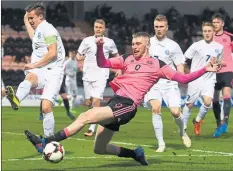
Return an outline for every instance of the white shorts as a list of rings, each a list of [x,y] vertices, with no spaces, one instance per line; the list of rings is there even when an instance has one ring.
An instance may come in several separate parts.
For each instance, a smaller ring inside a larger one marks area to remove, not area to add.
[[[103,99],[103,96],[106,85],[107,80],[90,81],[87,81],[83,80],[84,89],[85,95],[85,99],[90,99],[92,97],[100,99]]]
[[[76,75],[73,77],[71,77],[67,75],[66,76],[65,84],[67,89],[67,94],[71,96],[77,96],[78,94],[77,80]]]
[[[162,100],[164,100],[165,104],[169,107],[180,107],[181,105],[181,97],[179,89],[177,85],[173,85],[175,86],[170,86],[166,88],[162,89],[158,87],[154,88],[152,87],[149,92],[145,95],[144,100],[144,106],[151,109],[150,100],[159,100],[162,104]]]
[[[64,70],[61,68],[48,69],[46,68],[36,68],[34,69],[33,69],[25,71],[25,75],[26,74],[30,72],[36,74],[38,81],[38,85],[36,89],[43,89],[43,92],[40,98],[41,99],[45,99],[51,101],[54,105],[56,97],[59,93],[64,74]]]
[[[193,103],[200,98],[202,98],[204,96],[211,97],[213,100],[214,92],[215,82],[208,82],[200,84],[202,86],[197,86],[197,84],[189,84],[188,87],[186,101],[186,103]]]

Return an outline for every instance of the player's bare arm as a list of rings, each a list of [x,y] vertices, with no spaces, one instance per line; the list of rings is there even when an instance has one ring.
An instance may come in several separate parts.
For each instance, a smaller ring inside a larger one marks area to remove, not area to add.
[[[86,58],[84,56],[78,53],[77,52],[76,57],[78,61],[82,61]]]
[[[29,69],[38,68],[44,66],[48,64],[57,57],[57,43],[54,43],[48,46],[48,51],[43,58],[39,61],[35,63],[27,64],[25,66],[25,70]]]
[[[179,72],[184,73],[184,64],[178,64],[180,65],[176,65],[178,73]]]
[[[24,20],[25,26],[29,35],[30,39],[32,39],[34,34],[34,30],[31,25],[29,21],[30,20],[32,19],[28,17],[28,12],[26,12],[24,16]]]

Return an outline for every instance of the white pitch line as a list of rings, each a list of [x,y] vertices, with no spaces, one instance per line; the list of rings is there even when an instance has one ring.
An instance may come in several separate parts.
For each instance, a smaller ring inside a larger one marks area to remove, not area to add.
[[[202,150],[194,149],[191,151],[198,152],[208,153],[219,154],[228,155],[233,156],[233,153],[221,152],[210,151]]]
[[[219,156],[224,157],[229,157],[229,155],[191,155],[191,156],[187,154],[188,155],[153,155],[147,156],[145,157],[150,158],[167,157],[221,157]],[[106,159],[117,158],[114,156],[107,156],[97,157],[93,156],[91,157],[64,157],[65,160],[83,159]],[[4,160],[2,160],[2,162],[6,162],[23,161],[32,161],[45,160],[41,157],[39,158],[26,158],[22,159],[18,158],[12,158]]]
[[[191,151],[198,152],[206,153],[219,154],[225,156],[223,155],[229,156],[233,156],[233,153],[226,152],[210,151],[203,150],[197,149],[190,149]],[[122,142],[114,141],[110,141],[113,143],[125,145],[134,146],[138,146],[138,144],[130,143]],[[7,132],[6,132],[1,132],[4,134],[8,134],[21,136],[25,134],[21,133]],[[91,141],[93,142],[94,140],[83,139],[79,138],[67,138],[70,139],[74,140],[87,141]],[[147,147],[155,147],[151,145],[140,144],[140,146]]]

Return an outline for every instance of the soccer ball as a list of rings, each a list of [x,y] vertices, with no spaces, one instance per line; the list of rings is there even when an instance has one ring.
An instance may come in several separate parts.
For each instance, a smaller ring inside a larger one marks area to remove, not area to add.
[[[64,147],[58,142],[53,141],[49,143],[45,146],[43,153],[43,158],[47,161],[53,163],[60,163],[58,162],[62,161],[63,157],[64,157],[65,153]]]

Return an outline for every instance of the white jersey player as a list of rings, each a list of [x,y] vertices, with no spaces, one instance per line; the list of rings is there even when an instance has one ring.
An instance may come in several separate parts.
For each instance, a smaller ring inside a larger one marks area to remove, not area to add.
[[[66,60],[65,65],[65,73],[66,77],[65,84],[67,89],[67,93],[70,98],[72,98],[71,105],[71,109],[73,108],[73,104],[75,100],[78,93],[77,80],[77,73],[78,69],[77,62],[75,56],[76,55],[71,52],[69,52],[69,58]]]
[[[180,134],[186,147],[191,147],[191,140],[184,131],[183,124],[183,117],[181,113],[180,104],[181,106],[181,100],[180,93],[177,82],[163,79],[160,79],[150,90],[145,96],[144,100],[145,104],[152,107],[152,121],[154,128],[156,139],[157,137],[159,147],[155,152],[165,152],[165,143],[163,137],[163,126],[161,114],[161,108],[162,100],[164,100],[166,104],[169,108],[180,130]],[[154,21],[155,36],[150,39],[151,45],[149,51],[151,56],[159,59],[163,61],[171,67],[181,72],[184,72],[184,66],[185,59],[182,51],[178,44],[172,40],[166,37],[166,34],[168,29],[168,25],[167,21],[166,16],[161,15],[157,15]]]
[[[33,50],[31,57],[31,63],[25,65],[25,70],[26,77],[24,81],[19,84],[16,95],[12,87],[10,86],[7,87],[7,96],[14,110],[18,109],[22,100],[27,96],[32,88],[44,89],[42,96],[41,95],[42,105],[43,121],[44,135],[47,136],[54,134],[54,125],[55,123],[52,108],[54,104],[56,96],[57,96],[63,79],[64,73],[64,66],[65,52],[61,38],[57,30],[53,26],[45,20],[45,10],[44,6],[40,4],[31,5],[26,8],[26,13],[24,17],[25,26],[26,26],[29,36],[32,40],[32,44]]]
[[[94,30],[95,34],[93,36],[87,37],[82,41],[79,47],[77,55],[78,60],[84,59],[83,70],[83,79],[82,77],[84,87],[85,97],[85,104],[90,107],[99,107],[100,105],[100,100],[103,99],[103,94],[106,86],[107,80],[109,77],[109,69],[107,68],[99,68],[97,65],[96,55],[97,47],[95,41],[97,37],[103,36],[103,34],[105,30],[105,21],[99,19],[95,21],[94,26]],[[118,56],[118,51],[114,42],[111,38],[103,37],[104,41],[104,54],[106,58],[110,58],[110,54],[112,57]],[[95,124],[92,124],[89,129],[88,132],[84,133],[85,136],[93,136],[93,134],[95,130]]]
[[[187,95],[186,104],[183,109],[184,118],[185,124],[185,129],[187,126],[188,120],[191,114],[191,109],[194,103],[199,97],[202,99],[203,103],[195,120],[193,120],[194,126],[194,131],[196,135],[200,135],[201,131],[200,128],[201,120],[203,120],[208,111],[211,106],[212,101],[214,93],[214,88],[216,81],[216,73],[207,73],[202,76],[191,83],[188,84],[188,88]],[[214,27],[211,23],[207,22],[202,24],[202,28],[204,40],[201,40],[192,44],[185,53],[185,57],[192,60],[191,67],[191,72],[195,71],[201,68],[206,65],[212,57],[216,57],[220,61],[223,55],[223,46],[219,43],[218,43],[213,40],[214,32]]]

